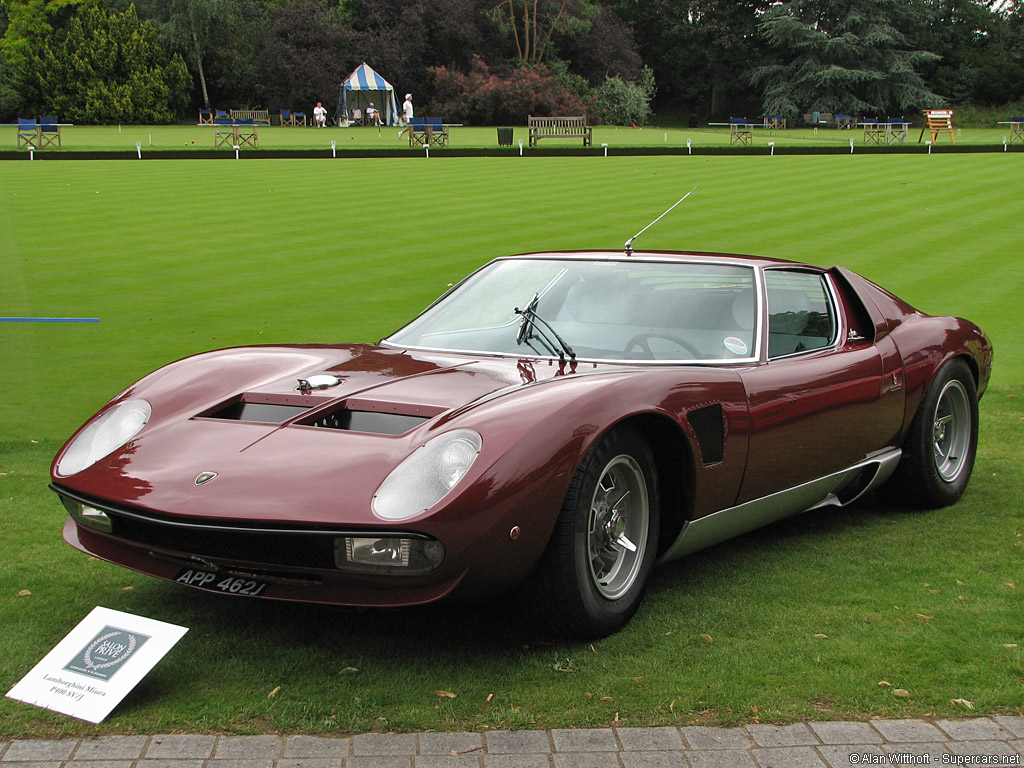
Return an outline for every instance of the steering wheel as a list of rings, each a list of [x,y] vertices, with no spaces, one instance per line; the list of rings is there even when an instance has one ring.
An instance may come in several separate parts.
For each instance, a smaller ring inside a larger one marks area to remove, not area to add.
[[[656,359],[654,354],[649,345],[649,340],[654,338],[667,340],[685,350],[695,359],[700,359],[703,357],[702,353],[689,343],[683,339],[661,333],[646,332],[637,334],[630,339],[625,346],[624,352],[627,356],[634,347],[638,347],[650,359]]]

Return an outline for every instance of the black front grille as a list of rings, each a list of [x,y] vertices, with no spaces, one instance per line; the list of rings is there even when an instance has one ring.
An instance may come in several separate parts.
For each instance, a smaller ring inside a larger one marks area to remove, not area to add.
[[[207,526],[170,524],[133,515],[127,516],[115,512],[109,515],[113,521],[113,536],[139,545],[234,562],[244,562],[305,568],[334,569],[334,540],[337,536],[333,533],[301,531],[211,528]]]

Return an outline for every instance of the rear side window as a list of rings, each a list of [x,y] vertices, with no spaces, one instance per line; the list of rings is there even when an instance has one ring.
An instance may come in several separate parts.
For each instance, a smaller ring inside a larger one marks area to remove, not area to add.
[[[834,310],[823,275],[818,273],[780,269],[765,271],[768,312],[769,358],[782,357],[830,346],[834,342],[837,326]]]

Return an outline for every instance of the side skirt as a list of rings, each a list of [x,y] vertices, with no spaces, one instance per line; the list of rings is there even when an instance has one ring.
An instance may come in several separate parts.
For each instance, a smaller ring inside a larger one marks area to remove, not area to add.
[[[890,449],[841,471],[780,492],[713,513],[689,522],[685,525],[672,545],[659,559],[659,563],[671,561],[792,515],[826,506],[845,506],[890,478],[898,463],[901,455],[900,449]]]

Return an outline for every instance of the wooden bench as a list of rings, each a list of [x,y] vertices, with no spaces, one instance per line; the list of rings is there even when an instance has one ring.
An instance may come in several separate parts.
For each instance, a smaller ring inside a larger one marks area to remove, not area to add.
[[[540,117],[528,116],[529,146],[534,147],[541,138],[582,138],[584,146],[591,146],[592,140],[592,127],[587,125],[585,116],[568,116]]]
[[[236,109],[230,109],[230,115],[233,120],[250,120],[257,124],[270,126],[270,121],[269,110],[265,109],[250,110]]]

